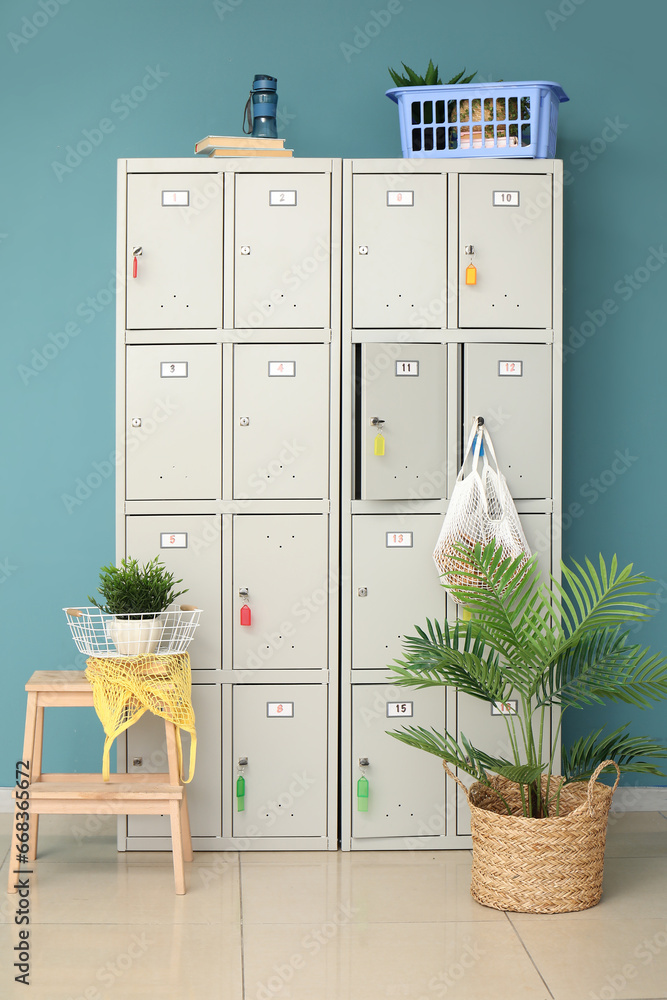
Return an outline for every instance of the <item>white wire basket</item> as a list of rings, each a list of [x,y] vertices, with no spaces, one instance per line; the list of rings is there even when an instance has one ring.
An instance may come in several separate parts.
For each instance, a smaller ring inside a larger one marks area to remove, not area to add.
[[[188,647],[199,624],[201,609],[188,605],[182,605],[179,610],[164,611],[158,615],[141,614],[130,617],[117,617],[91,606],[80,608],[63,608],[74,640],[79,651],[85,655],[103,658],[183,653]]]

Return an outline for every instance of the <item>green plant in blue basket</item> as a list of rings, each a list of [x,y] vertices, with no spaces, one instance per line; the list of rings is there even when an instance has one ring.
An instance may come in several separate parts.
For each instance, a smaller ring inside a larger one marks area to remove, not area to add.
[[[430,59],[425,75],[420,76],[404,63],[402,65],[405,71],[405,75],[400,74],[391,68],[388,68],[389,73],[396,87],[421,86],[435,86],[442,85],[442,80],[439,75],[439,67],[434,65]],[[477,71],[464,78],[465,68],[463,70],[448,81],[448,85],[462,84],[466,84],[471,82],[475,76]]]
[[[167,609],[178,597],[187,592],[186,590],[177,591],[173,588],[183,580],[174,580],[174,576],[157,557],[141,566],[136,559],[122,559],[120,566],[113,565],[102,567],[100,574],[101,584],[97,591],[104,599],[104,605],[89,595],[88,600],[103,612],[122,618],[134,619],[158,614]]]
[[[486,785],[492,785],[492,774],[518,784],[524,816],[536,818],[558,815],[561,782],[555,776],[561,772],[565,783],[587,780],[601,762],[614,759],[622,770],[661,775],[655,759],[667,758],[667,747],[647,737],[630,735],[627,724],[607,733],[604,727],[577,740],[562,753],[562,772],[554,769],[558,736],[564,715],[570,709],[613,701],[643,708],[667,697],[667,660],[630,640],[626,625],[647,620],[653,610],[642,601],[652,580],[629,565],[619,571],[616,556],[608,567],[601,555],[597,569],[591,561],[562,567],[563,583],[541,584],[536,555],[522,564],[522,558],[506,559],[493,542],[486,547],[457,545],[462,577],[470,581],[448,590],[470,613],[470,620],[442,625],[429,621],[404,640],[405,658],[393,664],[392,684],[418,688],[448,685],[492,705],[505,705],[516,698],[517,712],[504,715],[511,751],[508,758],[495,756],[471,744],[464,735],[411,726],[389,733],[404,743],[437,756]],[[549,714],[552,707],[561,710],[555,734],[549,739]]]

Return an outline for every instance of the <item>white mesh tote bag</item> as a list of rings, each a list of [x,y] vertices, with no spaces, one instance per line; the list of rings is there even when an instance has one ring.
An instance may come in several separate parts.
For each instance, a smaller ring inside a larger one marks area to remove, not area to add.
[[[478,542],[483,547],[493,541],[502,547],[504,558],[510,557],[514,559],[523,554],[527,559],[531,553],[521,526],[518,515],[504,476],[500,472],[490,435],[481,418],[475,417],[463,461],[433,555],[434,560],[442,577],[442,584],[447,589],[453,586],[476,585],[477,581],[468,575],[462,576],[461,556],[454,547],[458,542],[473,549]],[[470,472],[466,475],[465,469],[470,455],[472,459]],[[479,577],[479,587],[484,589],[485,585]],[[482,469],[478,470],[482,451]]]

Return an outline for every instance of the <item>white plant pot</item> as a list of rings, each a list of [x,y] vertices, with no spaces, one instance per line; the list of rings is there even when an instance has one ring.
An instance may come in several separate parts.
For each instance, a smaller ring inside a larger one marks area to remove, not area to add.
[[[163,618],[160,614],[153,619],[136,620],[116,618],[106,625],[108,641],[116,648],[118,654],[126,656],[151,654],[156,652],[163,631]]]

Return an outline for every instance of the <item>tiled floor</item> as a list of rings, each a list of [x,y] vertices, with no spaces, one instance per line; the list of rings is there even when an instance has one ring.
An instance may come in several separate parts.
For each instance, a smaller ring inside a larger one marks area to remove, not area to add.
[[[0,896],[0,999],[29,996],[30,1000],[131,1000],[142,997],[170,1000],[439,1000],[665,1000],[667,996],[667,814],[623,813],[610,816],[603,901],[595,908],[570,915],[538,916],[504,913],[480,906],[469,897],[470,852],[288,853],[198,854],[187,870],[188,893],[180,898],[174,894],[170,854],[116,853],[114,818],[107,818],[100,832],[82,839],[77,817],[41,817],[40,858],[30,882],[30,992],[13,982],[19,927],[14,922],[18,896]],[[6,885],[11,816],[0,815],[0,877]]]

